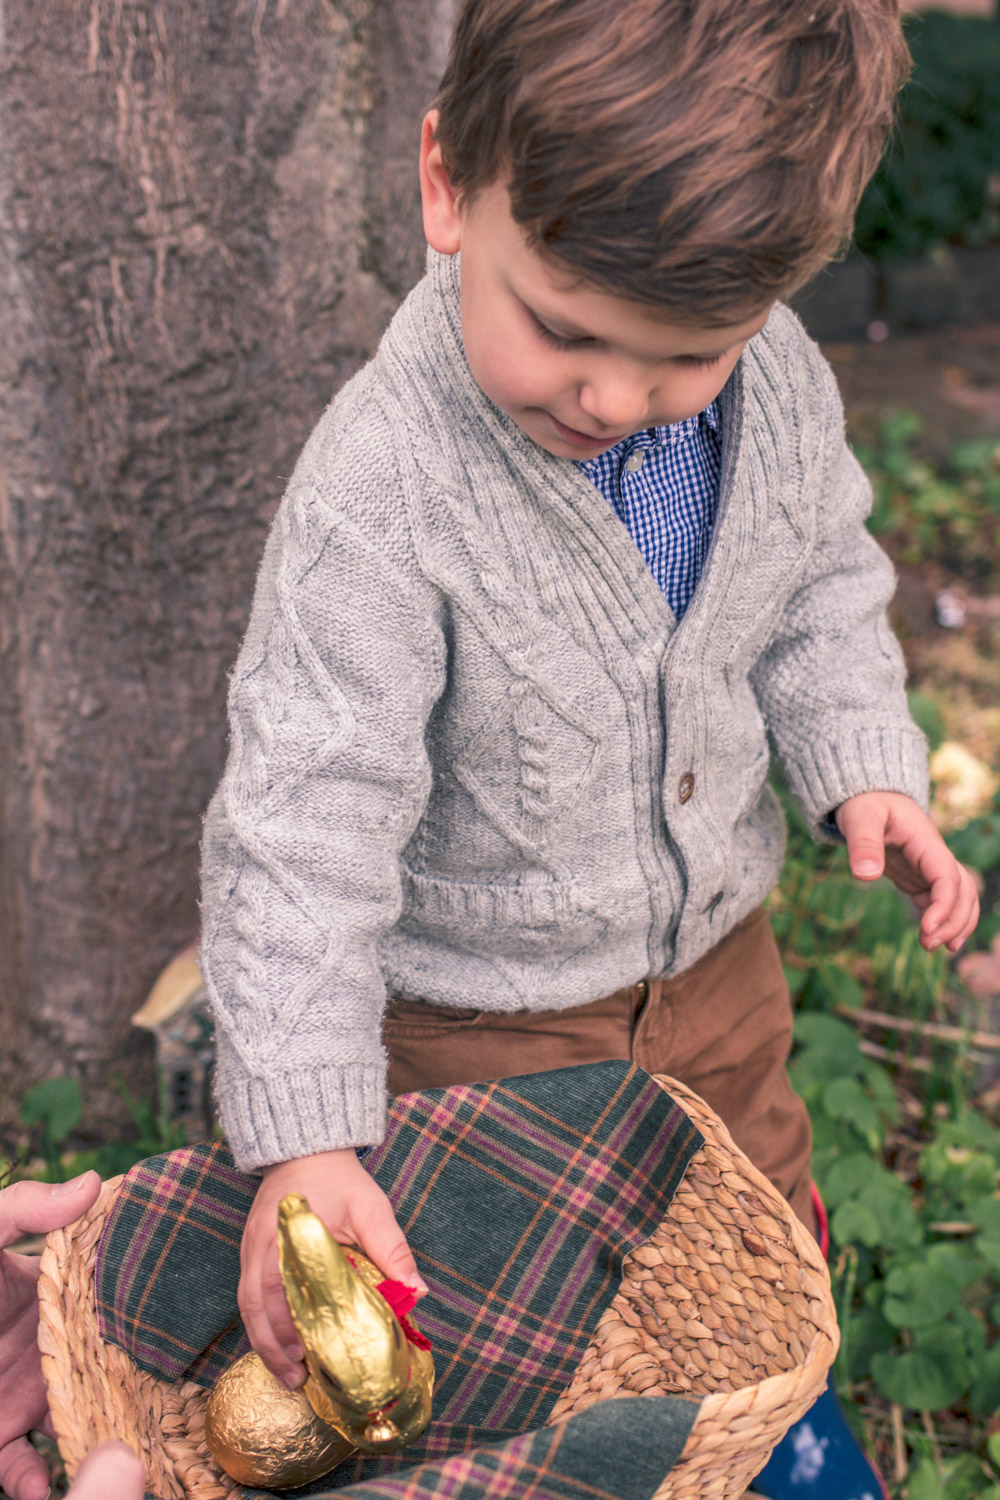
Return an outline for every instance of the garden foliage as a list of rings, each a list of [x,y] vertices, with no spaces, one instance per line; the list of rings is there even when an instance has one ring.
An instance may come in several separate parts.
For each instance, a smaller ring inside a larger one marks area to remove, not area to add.
[[[913,74],[901,97],[898,128],[877,172],[863,197],[856,223],[855,242],[861,253],[876,258],[918,256],[946,244],[978,245],[1000,238],[1000,27],[993,20],[932,11],[910,17],[906,26],[914,63]]]

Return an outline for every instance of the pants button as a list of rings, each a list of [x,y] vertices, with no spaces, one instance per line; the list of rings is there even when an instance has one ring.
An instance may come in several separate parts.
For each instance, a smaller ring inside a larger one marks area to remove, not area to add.
[[[678,786],[678,799],[681,804],[685,803],[692,797],[695,787],[695,778],[692,772],[686,772],[680,779]]]

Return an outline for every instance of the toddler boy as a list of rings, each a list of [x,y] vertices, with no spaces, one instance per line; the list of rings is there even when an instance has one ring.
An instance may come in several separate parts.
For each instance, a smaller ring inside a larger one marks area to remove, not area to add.
[[[239,1166],[265,1174],[245,1238],[241,1305],[251,1340],[277,1375],[301,1383],[301,1353],[280,1289],[274,1248],[276,1204],[286,1191],[303,1191],[337,1236],[357,1243],[392,1277],[420,1284],[390,1207],[354,1152],[382,1137],[387,1084],[395,1092],[616,1056],[680,1077],[707,1097],[751,1156],[811,1222],[808,1121],[785,1076],[791,1006],[761,904],[778,876],[784,847],[781,814],[766,784],[770,738],[817,837],[843,837],[859,878],[888,873],[920,906],[923,942],[956,950],[976,923],[976,890],[926,817],[925,742],[906,712],[901,655],[885,621],[892,569],[864,529],[870,492],[846,445],[834,380],[818,351],[780,302],[836,253],[881,148],[906,58],[893,0],[467,0],[435,108],[424,120],[420,166],[429,272],[395,317],[374,360],[343,389],[306,444],[271,534],[231,692],[231,758],[205,824],[203,964],[219,1022],[218,1103]]]

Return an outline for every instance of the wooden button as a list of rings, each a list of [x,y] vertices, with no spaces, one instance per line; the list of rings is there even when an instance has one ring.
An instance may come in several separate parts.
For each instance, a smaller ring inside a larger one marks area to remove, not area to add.
[[[678,786],[678,799],[681,804],[685,803],[692,797],[695,787],[695,778],[692,772],[687,772],[680,779]]]

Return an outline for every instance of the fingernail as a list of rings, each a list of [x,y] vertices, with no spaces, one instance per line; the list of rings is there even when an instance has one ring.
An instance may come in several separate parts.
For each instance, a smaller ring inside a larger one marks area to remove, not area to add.
[[[296,1389],[300,1382],[300,1377],[296,1371],[290,1370],[286,1370],[282,1376],[283,1383],[290,1389]]]
[[[74,1178],[56,1185],[52,1189],[52,1195],[57,1196],[70,1193],[76,1190],[88,1173],[84,1172]]]
[[[855,865],[855,874],[862,877],[871,876],[875,876],[879,874],[879,865],[874,860],[861,860]]]
[[[286,1347],[285,1351],[288,1358],[295,1363],[300,1363],[304,1357],[304,1350],[300,1344],[296,1344]]]

